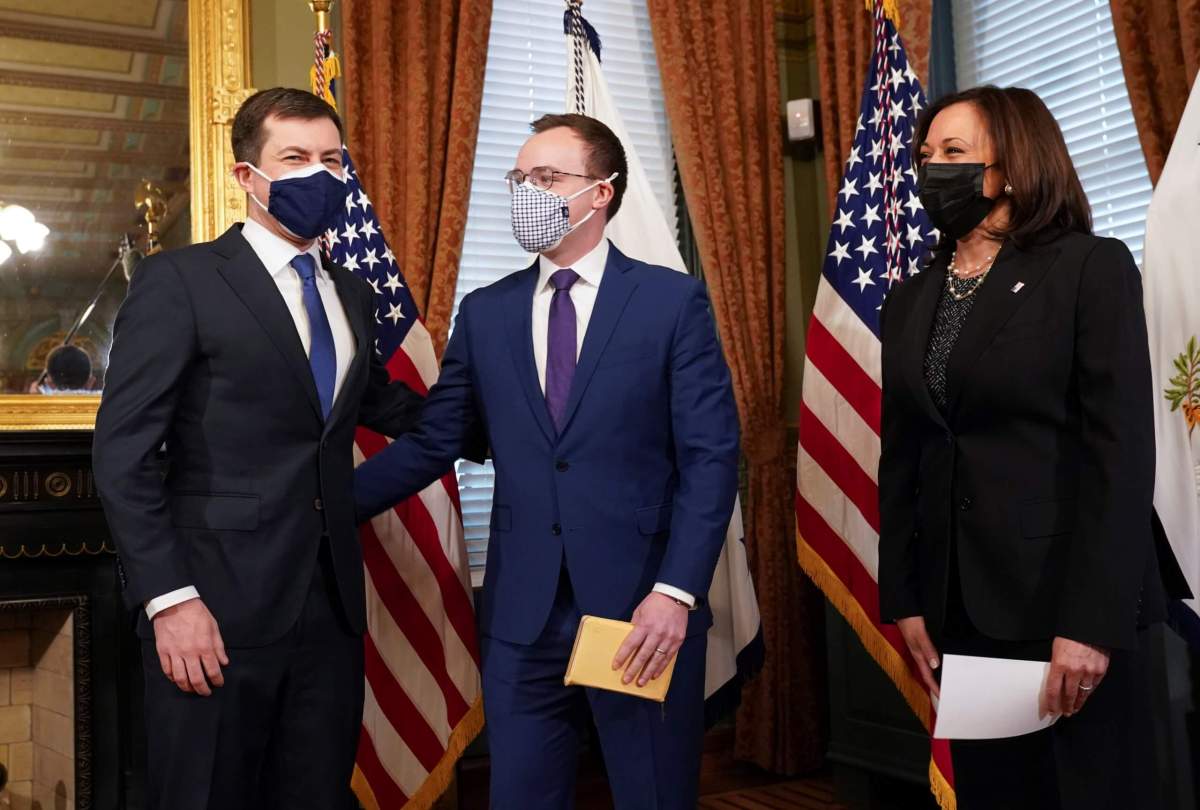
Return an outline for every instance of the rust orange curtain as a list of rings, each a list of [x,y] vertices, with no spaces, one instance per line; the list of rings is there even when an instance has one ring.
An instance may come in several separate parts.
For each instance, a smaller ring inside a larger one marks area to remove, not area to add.
[[[856,125],[862,98],[863,84],[874,43],[873,17],[862,0],[813,0],[813,6],[820,88],[820,109],[828,204],[833,211]],[[910,64],[921,79],[923,86],[927,86],[932,12],[932,0],[900,0],[897,4],[900,21],[899,30]]]
[[[1114,29],[1121,55],[1126,83],[1151,182],[1157,183],[1183,113],[1192,84],[1200,67],[1200,0],[1111,0]]]
[[[343,106],[351,128],[350,146],[364,189],[370,194],[400,268],[425,319],[439,357],[447,337],[467,215],[472,170],[479,121],[492,3],[475,0],[427,0],[399,3],[388,0],[347,0],[342,15]]]
[[[677,160],[716,317],[734,381],[748,473],[748,497],[745,504],[746,542],[760,602],[767,655],[763,673],[746,687],[737,725],[736,755],[775,772],[794,772],[819,766],[825,756],[821,730],[824,699],[820,604],[800,572],[794,550],[792,507],[794,484],[787,467],[793,449],[787,445],[783,412],[785,240],[782,122],[773,3],[743,0],[647,0]]]

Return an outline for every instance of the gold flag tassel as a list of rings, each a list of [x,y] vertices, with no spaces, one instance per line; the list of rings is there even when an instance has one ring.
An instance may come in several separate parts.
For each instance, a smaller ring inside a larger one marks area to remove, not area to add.
[[[309,5],[317,17],[314,39],[314,63],[310,70],[310,84],[312,92],[326,101],[336,110],[337,106],[333,91],[333,81],[341,76],[340,60],[332,48],[332,33],[330,29],[330,14],[334,0],[312,0]]]
[[[882,5],[884,16],[890,20],[897,29],[899,29],[900,23],[900,17],[898,4],[898,0],[865,0],[865,8],[872,13],[877,5]]]

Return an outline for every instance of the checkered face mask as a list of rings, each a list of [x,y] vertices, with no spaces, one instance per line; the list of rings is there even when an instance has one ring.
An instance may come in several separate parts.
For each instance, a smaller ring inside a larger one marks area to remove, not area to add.
[[[592,184],[567,197],[560,196],[550,191],[536,188],[527,181],[513,188],[511,202],[511,220],[514,237],[520,246],[529,253],[542,253],[557,246],[567,234],[584,223],[596,213],[595,208],[578,222],[572,225],[569,220],[569,201],[596,187],[602,182],[610,182],[617,177],[617,172],[605,179]]]

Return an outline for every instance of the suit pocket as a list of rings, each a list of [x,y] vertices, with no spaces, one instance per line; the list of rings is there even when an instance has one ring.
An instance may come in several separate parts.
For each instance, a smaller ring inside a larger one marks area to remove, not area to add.
[[[502,505],[493,505],[490,522],[491,529],[495,531],[508,532],[512,530],[512,520],[511,507]]]
[[[1052,499],[1028,502],[1022,505],[1020,518],[1023,535],[1028,538],[1037,538],[1071,533],[1075,529],[1077,504],[1077,499]]]
[[[599,367],[617,366],[646,361],[653,359],[653,348],[650,343],[642,342],[643,343],[623,344],[609,346],[600,358],[597,365]]]
[[[219,531],[252,531],[258,528],[260,519],[260,497],[253,494],[227,494],[186,493],[173,495],[170,499],[172,523],[176,527],[214,530]]]
[[[635,514],[637,526],[640,534],[650,536],[667,532],[670,527],[673,504],[668,502],[660,505],[647,507],[636,510]]]

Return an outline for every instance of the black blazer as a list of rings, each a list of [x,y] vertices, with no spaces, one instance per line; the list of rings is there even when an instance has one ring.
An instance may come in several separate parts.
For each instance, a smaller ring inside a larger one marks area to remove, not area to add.
[[[321,536],[328,532],[341,599],[351,627],[361,633],[365,627],[364,582],[352,501],[353,437],[358,423],[391,436],[409,429],[419,414],[421,398],[401,383],[393,383],[374,349],[374,296],[371,287],[348,271],[329,266],[358,348],[327,422],[323,420],[311,370],[293,320],[270,275],[236,225],[214,241],[152,256],[140,264],[117,318],[107,381],[97,419],[93,460],[98,488],[127,579],[125,595],[131,608],[183,586],[195,585],[230,646],[256,646],[274,641],[296,622],[310,585]],[[149,638],[151,629],[140,609],[139,634]],[[158,453],[165,441],[165,463]]]
[[[984,635],[1003,640],[1049,639],[1055,635],[1112,648],[1133,648],[1137,625],[1163,617],[1165,598],[1153,529],[1152,501],[1155,461],[1151,374],[1139,271],[1123,242],[1071,232],[1053,237],[1025,251],[1006,243],[980,290],[949,360],[947,413],[938,410],[924,382],[923,363],[946,272],[946,257],[893,290],[881,316],[883,403],[879,484],[881,515],[879,578],[882,617],[888,621],[922,614],[936,638],[944,624],[952,543],[956,545],[962,596],[969,619]]]

